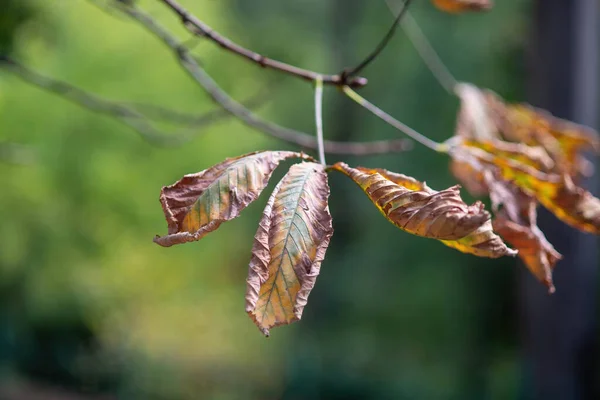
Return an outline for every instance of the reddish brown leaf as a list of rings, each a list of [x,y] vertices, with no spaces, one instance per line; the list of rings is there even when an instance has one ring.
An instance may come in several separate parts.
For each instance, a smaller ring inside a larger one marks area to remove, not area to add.
[[[575,185],[569,175],[562,175],[542,172],[525,163],[495,155],[493,152],[486,152],[477,148],[462,147],[451,150],[449,154],[460,160],[464,160],[464,154],[467,153],[487,168],[497,172],[502,179],[512,183],[526,194],[533,197],[564,222],[583,231],[600,235],[600,199],[595,198],[591,193]]]
[[[492,223],[488,220],[476,230],[472,232],[468,235],[460,239],[452,241],[441,241],[446,245],[462,252],[475,255],[480,257],[497,258],[504,256],[514,256],[518,253],[515,250],[508,248],[501,238],[494,233]]]
[[[506,241],[519,250],[519,256],[534,276],[547,286],[550,293],[554,293],[555,289],[552,278],[552,271],[557,263],[562,257],[547,240],[543,234],[536,225],[529,226],[521,225],[508,219],[502,214],[494,218],[493,224],[494,228],[502,237]]]
[[[255,323],[264,334],[268,336],[270,328],[300,320],[310,292],[313,288],[333,232],[328,205],[329,187],[323,165],[307,162],[294,165],[276,187],[266,206],[255,237],[247,282],[246,301],[246,310]]]
[[[472,165],[466,162],[462,162],[453,158],[450,164],[450,169],[455,178],[464,186],[471,195],[478,197],[483,196],[488,194],[488,189],[484,182],[483,176],[481,172],[472,167]]]
[[[476,86],[468,83],[461,82],[455,86],[455,92],[461,101],[457,121],[455,135],[465,140],[469,139],[477,141],[486,141],[500,139],[497,123],[497,110],[490,107],[490,102],[492,99]]]
[[[439,192],[410,177],[380,169],[352,168],[343,163],[337,163],[333,168],[347,175],[358,184],[387,219],[399,228],[416,235],[438,239],[448,246],[463,252],[483,257],[495,258],[517,253],[507,247],[493,231],[489,216],[480,201],[468,207],[460,197],[458,185]]]
[[[519,256],[533,275],[548,287],[550,294],[555,291],[552,278],[552,272],[556,264],[562,257],[547,240],[537,225],[537,213],[535,200],[521,191],[518,187],[495,176],[489,170],[484,173],[489,190],[495,215],[493,222],[494,230],[500,234],[503,238],[519,251]]]
[[[439,192],[435,191],[415,179],[399,174],[380,169],[352,168],[342,162],[335,164],[332,168],[343,173],[349,177],[362,188],[370,199],[387,219],[399,228],[415,235],[442,240],[456,240],[466,236],[484,224],[490,217],[479,201],[469,207],[460,199],[459,187],[455,186]]]
[[[565,120],[554,117],[549,112],[524,104],[506,104],[497,94],[487,90],[484,95],[489,115],[494,119],[496,127],[504,139],[533,146],[542,146],[554,161],[554,172],[561,174],[565,173],[576,179],[580,176],[590,176],[593,172],[593,166],[582,156],[582,152],[588,150],[600,152],[600,137],[597,132],[587,127]]]
[[[282,160],[295,157],[306,158],[303,154],[283,151],[277,152],[265,151],[247,154],[239,157],[228,159],[219,164],[198,173],[187,175],[171,186],[163,187],[160,197],[161,204],[168,224],[168,235],[154,238],[155,243],[167,247],[177,244],[199,240],[208,233],[217,229],[222,223],[238,216],[241,211],[257,198],[266,186],[273,171]]]

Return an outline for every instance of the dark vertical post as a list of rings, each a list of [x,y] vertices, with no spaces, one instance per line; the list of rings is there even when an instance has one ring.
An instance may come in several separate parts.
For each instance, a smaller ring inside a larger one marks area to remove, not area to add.
[[[546,212],[541,212],[540,225],[548,238],[564,256],[555,271],[556,294],[549,296],[542,287],[523,271],[520,288],[526,377],[526,398],[551,400],[556,399],[600,399],[595,375],[597,371],[597,344],[599,337],[597,311],[598,258],[597,237],[579,232],[564,225]],[[598,0],[536,0],[534,12],[534,30],[530,48],[529,99],[534,105],[547,109],[555,115],[597,128],[599,105],[598,99],[599,87],[600,17]],[[586,182],[588,188],[597,193],[594,182]]]

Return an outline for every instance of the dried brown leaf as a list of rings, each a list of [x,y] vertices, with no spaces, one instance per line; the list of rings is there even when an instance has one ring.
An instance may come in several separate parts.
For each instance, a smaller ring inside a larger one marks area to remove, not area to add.
[[[488,170],[485,174],[485,178],[490,191],[490,197],[492,201],[492,207],[495,212],[493,223],[494,230],[505,240],[519,251],[519,256],[532,274],[548,287],[550,294],[555,291],[552,278],[552,272],[556,264],[562,257],[547,240],[537,225],[537,212],[535,199],[525,194],[515,185],[501,179]]]
[[[600,200],[584,189],[575,185],[568,174],[561,175],[553,173],[544,173],[524,163],[498,156],[491,152],[486,152],[480,149],[463,147],[450,152],[453,156],[464,160],[460,154],[466,151],[480,162],[493,169],[495,167],[502,179],[512,183],[528,195],[533,197],[564,222],[576,228],[589,233],[600,234]]]
[[[461,101],[457,121],[455,135],[464,139],[469,139],[477,141],[486,141],[500,139],[497,123],[497,110],[490,107],[491,98],[485,93],[473,84],[461,82],[455,86],[455,92]]]
[[[515,250],[508,248],[501,238],[494,233],[492,223],[489,219],[476,230],[461,239],[450,241],[443,240],[442,243],[450,247],[458,250],[464,253],[472,254],[480,257],[497,258],[504,256],[514,256],[518,253]]]
[[[509,243],[519,251],[519,256],[533,275],[548,287],[549,293],[554,293],[555,289],[552,278],[552,272],[556,264],[562,257],[547,240],[539,228],[535,225],[529,226],[521,225],[508,219],[503,213],[494,218],[493,225],[494,229]]]
[[[574,179],[583,176],[591,176],[594,167],[581,154],[585,151],[593,151],[597,153],[600,151],[600,137],[597,132],[585,126],[552,116],[549,112],[526,104],[507,104],[496,94],[490,91],[484,91],[484,96],[486,100],[489,115],[494,119],[494,123],[504,139],[525,144],[531,146],[542,146],[554,161],[554,172],[562,174],[567,173]]]
[[[490,215],[485,211],[482,203],[478,202],[470,206],[464,203],[460,196],[459,187],[455,186],[439,192],[431,189],[425,184],[407,176],[380,169],[352,168],[341,162],[336,164],[332,168],[350,177],[367,195],[385,217],[392,223],[401,229],[416,235],[441,240],[456,240],[466,236],[481,226],[490,219]]]
[[[272,173],[281,161],[290,158],[306,158],[304,154],[284,151],[277,152],[269,151],[262,151],[228,159],[212,167],[198,173],[187,175],[174,184],[163,188],[161,192],[160,199],[168,226],[168,235],[161,237],[157,236],[153,242],[165,247],[198,240],[210,232],[214,231],[224,222],[237,217],[239,213],[258,197],[267,184]]]
[[[450,163],[450,169],[455,178],[464,186],[471,195],[478,197],[483,196],[488,194],[488,189],[484,182],[483,174],[467,162],[463,162],[453,158]]]
[[[329,188],[323,165],[312,163],[294,164],[275,189],[266,206],[255,237],[247,282],[246,301],[246,310],[255,323],[264,334],[268,336],[270,328],[300,320],[310,292],[313,288],[333,232],[331,217],[328,206]]]

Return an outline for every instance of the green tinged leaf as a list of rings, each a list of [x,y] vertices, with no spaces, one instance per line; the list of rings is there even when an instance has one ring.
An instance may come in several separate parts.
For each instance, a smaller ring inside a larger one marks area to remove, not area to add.
[[[163,187],[160,197],[161,204],[168,224],[168,235],[154,238],[154,242],[165,247],[198,240],[210,232],[214,231],[224,222],[239,216],[240,212],[258,197],[267,184],[274,170],[282,160],[293,158],[309,158],[301,153],[282,151],[263,151],[248,154],[234,158],[230,158],[212,167],[198,173],[187,175],[171,186]]]
[[[313,288],[333,232],[331,217],[328,206],[329,188],[324,167],[319,164],[307,162],[293,165],[275,189],[266,206],[255,237],[247,282],[246,301],[246,310],[255,323],[265,335],[269,336],[269,329],[275,326],[291,323],[300,319],[310,292]]]

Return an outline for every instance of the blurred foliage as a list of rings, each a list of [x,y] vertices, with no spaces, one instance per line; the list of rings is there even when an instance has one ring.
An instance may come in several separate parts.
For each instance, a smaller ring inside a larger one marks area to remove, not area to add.
[[[37,151],[36,164],[25,166],[0,164],[0,373],[1,382],[41,381],[87,393],[108,393],[124,399],[290,399],[515,398],[521,384],[514,299],[516,265],[510,260],[482,260],[459,253],[440,244],[403,233],[384,220],[353,184],[337,174],[330,178],[335,235],[301,323],[275,330],[267,341],[244,313],[245,280],[256,223],[268,196],[264,195],[241,216],[197,243],[165,249],[151,243],[153,235],[167,233],[157,196],[161,187],[188,173],[199,171],[226,158],[258,149],[290,149],[232,119],[211,127],[190,144],[178,149],[154,148],[116,121],[94,114],[26,84],[0,70],[0,140],[30,145]],[[108,14],[87,1],[12,0],[0,16],[0,44],[42,72],[114,99],[149,102],[191,112],[202,112],[215,107],[175,63],[172,55],[145,31],[123,17]],[[271,0],[181,1],[217,30],[266,55],[316,70],[334,72],[361,59],[377,42],[393,20],[383,1],[347,0],[280,2]],[[522,99],[523,48],[527,32],[528,1],[499,2],[491,13],[449,17],[425,2],[415,2],[412,12],[457,77],[492,89],[509,100]],[[442,140],[452,135],[458,102],[439,87],[400,31],[384,54],[364,72],[371,83],[360,93],[432,139]],[[216,80],[236,98],[244,98],[269,83],[272,75],[199,39],[193,49]],[[360,140],[395,137],[399,134],[331,89],[326,92],[325,131],[330,138]],[[408,174],[438,189],[453,185],[445,158],[418,146],[411,153],[344,160],[355,165],[376,166]],[[284,125],[313,132],[311,86],[287,77],[273,91],[271,102],[261,113]],[[159,2],[146,0],[139,3],[185,40],[191,37]],[[285,166],[276,172],[271,189],[282,175]],[[329,156],[329,164],[343,159]]]

